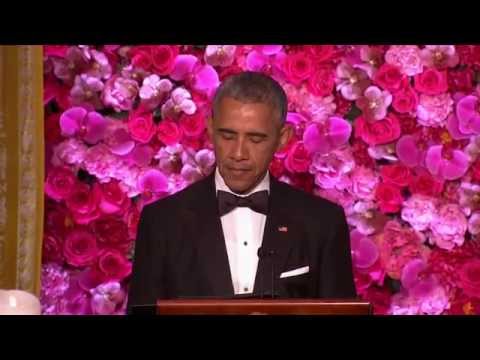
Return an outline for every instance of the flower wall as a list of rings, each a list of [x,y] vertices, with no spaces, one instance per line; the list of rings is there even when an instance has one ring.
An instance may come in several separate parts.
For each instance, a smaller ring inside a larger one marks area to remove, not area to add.
[[[228,76],[245,70],[258,71],[271,75],[284,87],[289,99],[288,124],[294,128],[295,136],[286,148],[276,154],[270,168],[271,174],[284,182],[342,205],[351,229],[352,254],[357,291],[362,298],[373,302],[376,314],[480,314],[480,308],[480,140],[480,46],[461,45],[343,46],[323,45],[187,46],[181,45],[121,46],[117,45],[91,46],[44,46],[46,166],[45,195],[46,206],[41,298],[43,314],[121,314],[125,311],[136,229],[142,206],[174,193],[211,173],[216,161],[204,126],[211,112],[211,99],[217,87]]]

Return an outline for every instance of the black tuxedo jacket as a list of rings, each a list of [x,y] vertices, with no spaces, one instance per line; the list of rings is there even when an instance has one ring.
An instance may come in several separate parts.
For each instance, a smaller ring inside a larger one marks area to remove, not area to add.
[[[231,277],[227,252],[218,210],[214,177],[214,172],[208,177],[173,195],[148,205],[143,208],[138,228],[132,276],[129,294],[129,310],[133,305],[154,304],[158,298],[200,297],[234,297],[234,292]],[[277,180],[271,176],[269,206],[262,243],[262,254],[272,254],[259,257],[253,295],[270,295],[272,291],[272,271],[274,274],[274,289],[276,296],[283,298],[355,298],[356,294],[353,279],[348,227],[342,207],[329,201],[305,193]],[[310,272],[295,276],[280,278],[281,273],[307,266]]]

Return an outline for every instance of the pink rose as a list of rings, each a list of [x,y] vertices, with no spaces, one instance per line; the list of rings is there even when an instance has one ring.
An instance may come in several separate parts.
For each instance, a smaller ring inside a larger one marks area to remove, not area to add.
[[[369,145],[377,145],[391,142],[399,138],[401,133],[400,124],[399,120],[393,113],[389,113],[383,120],[368,122],[362,115],[355,120],[355,134],[358,136]]]
[[[429,240],[432,243],[443,249],[450,250],[457,246],[461,246],[464,242],[468,224],[467,220],[459,205],[452,203],[448,203],[437,208],[436,215],[432,221],[431,226],[432,234]]]
[[[56,203],[51,203],[47,202],[45,210],[45,232],[53,235],[58,238],[64,238],[66,232],[69,228],[73,226],[73,219],[69,213],[64,207],[52,206],[52,204],[58,204]]]
[[[102,96],[102,100],[105,105],[113,107],[117,111],[128,111],[132,109],[134,101],[139,91],[138,83],[134,80],[121,77],[117,75],[113,75],[107,82],[103,90]]]
[[[104,247],[113,248],[123,252],[127,251],[130,245],[127,226],[123,221],[112,216],[104,217],[105,218],[98,219],[93,223],[92,228],[95,234],[100,245]]]
[[[128,123],[128,129],[130,134],[132,138],[142,143],[148,143],[152,138],[156,131],[156,126],[153,121],[153,114],[150,112],[141,112],[137,111],[131,113]]]
[[[418,96],[414,90],[409,85],[402,88],[397,91],[393,94],[393,100],[392,105],[395,110],[400,113],[408,113],[416,110],[418,103]]]
[[[380,174],[382,179],[385,183],[397,186],[402,187],[408,186],[411,180],[411,174],[409,168],[403,165],[394,164],[392,165],[386,165],[381,168]]]
[[[168,119],[165,119],[158,124],[157,131],[157,136],[160,141],[166,145],[173,145],[179,142],[182,138],[182,133],[181,128],[178,127],[177,123]]]
[[[311,158],[308,152],[301,141],[297,141],[292,147],[289,152],[285,161],[285,166],[287,170],[293,173],[297,172],[301,173],[302,172],[306,172],[309,168],[311,162]]]
[[[465,293],[469,296],[476,298],[480,298],[480,260],[476,259],[472,259],[464,264],[460,269],[460,278],[459,285]]]
[[[307,79],[312,75],[313,71],[313,64],[311,58],[304,52],[297,52],[288,56],[284,64],[284,71],[286,75],[288,80],[295,85],[299,85],[303,81]]]
[[[183,114],[180,119],[180,127],[185,135],[188,137],[198,137],[202,134],[206,127],[206,123],[205,114],[198,110],[195,114],[191,115]]]
[[[71,230],[67,235],[64,242],[63,253],[68,264],[79,267],[91,265],[97,256],[98,250],[95,237],[87,228],[82,227],[78,227]]]
[[[71,194],[77,182],[76,178],[72,171],[66,168],[60,167],[56,167],[49,170],[45,185],[45,192],[49,197],[58,201],[68,198]]]
[[[99,274],[102,281],[108,281],[115,280],[120,281],[130,275],[132,269],[132,265],[120,251],[111,249],[105,249],[101,250],[98,256],[98,262],[96,268],[96,270]]]
[[[372,169],[362,166],[357,166],[353,171],[351,176],[352,182],[352,186],[351,193],[356,197],[363,200],[374,200],[374,191],[376,186],[378,182],[378,178]]]
[[[332,94],[333,89],[335,85],[335,69],[328,67],[318,67],[314,72],[308,79],[307,85],[307,89],[314,95],[323,97]]]
[[[429,95],[435,95],[446,92],[448,90],[447,77],[446,71],[439,71],[433,68],[431,68],[426,70],[422,73],[415,76],[415,82],[414,86],[416,90],[422,93]]]
[[[111,182],[105,183],[99,185],[101,194],[99,207],[101,211],[105,214],[123,214],[127,209],[130,204],[130,201],[126,194],[119,185],[119,182],[112,180]]]
[[[395,213],[399,211],[401,207],[403,200],[399,187],[389,184],[383,183],[379,183],[376,189],[375,194],[376,200],[378,201],[380,210],[384,213]]]
[[[385,63],[376,71],[374,78],[374,82],[384,89],[391,92],[399,89],[403,79],[406,77],[402,74],[397,66]]]
[[[100,216],[98,206],[100,201],[101,195],[99,188],[97,187],[90,188],[90,186],[84,183],[77,183],[74,188],[69,198],[66,199],[66,203],[67,207],[72,213],[74,220],[77,224],[86,224]]]
[[[177,46],[163,45],[153,46],[151,48],[152,63],[155,70],[159,75],[169,75],[173,68],[175,58],[178,54],[179,51]]]

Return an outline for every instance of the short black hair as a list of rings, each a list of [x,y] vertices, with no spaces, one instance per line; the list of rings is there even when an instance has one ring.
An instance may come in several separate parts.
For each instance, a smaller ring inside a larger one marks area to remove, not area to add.
[[[216,91],[213,101],[213,113],[214,115],[222,99],[226,97],[232,98],[238,101],[248,103],[263,103],[270,106],[279,113],[281,123],[284,123],[287,115],[288,107],[288,100],[285,92],[279,83],[272,78],[262,73],[249,71],[231,75],[225,79]]]

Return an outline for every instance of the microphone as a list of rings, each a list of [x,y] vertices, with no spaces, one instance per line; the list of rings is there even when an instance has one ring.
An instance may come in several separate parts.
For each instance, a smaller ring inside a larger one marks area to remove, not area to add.
[[[274,298],[275,296],[275,276],[274,259],[275,251],[273,250],[267,250],[262,247],[261,246],[258,250],[257,254],[259,258],[259,259],[268,258],[270,259],[271,271],[271,297]],[[264,294],[263,279],[263,274],[261,274],[260,285],[261,293],[261,297],[262,299]]]

